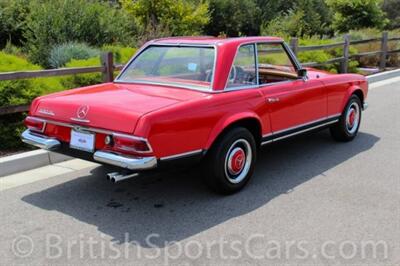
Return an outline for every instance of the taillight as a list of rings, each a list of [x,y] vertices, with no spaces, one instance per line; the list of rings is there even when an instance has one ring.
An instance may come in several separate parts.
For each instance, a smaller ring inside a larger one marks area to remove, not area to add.
[[[153,152],[149,144],[146,139],[144,139],[137,137],[130,136],[119,134],[113,134],[112,139],[113,149],[117,151],[132,153],[149,153]]]
[[[24,120],[24,123],[27,127],[29,129],[32,131],[42,133],[44,132],[46,123],[44,120],[37,118],[29,116]]]

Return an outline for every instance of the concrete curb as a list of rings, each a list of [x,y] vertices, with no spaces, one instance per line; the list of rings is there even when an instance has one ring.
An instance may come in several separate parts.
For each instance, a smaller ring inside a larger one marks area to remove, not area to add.
[[[58,163],[64,161],[72,159],[72,158],[67,156],[51,152],[44,150],[36,150],[9,156],[0,158],[0,177],[10,175],[16,173],[25,171],[40,167],[46,166],[50,164]]]
[[[72,159],[71,157],[66,156],[59,154],[43,150],[36,150],[32,151],[1,158],[0,159],[0,177],[20,172],[29,170],[40,167]],[[367,76],[367,79],[370,84],[397,77],[400,77],[400,69],[394,70]]]
[[[400,77],[400,69],[395,69],[397,70],[393,70],[380,73],[375,74],[368,76],[367,75],[367,79],[370,84],[373,83],[389,79],[393,78]]]

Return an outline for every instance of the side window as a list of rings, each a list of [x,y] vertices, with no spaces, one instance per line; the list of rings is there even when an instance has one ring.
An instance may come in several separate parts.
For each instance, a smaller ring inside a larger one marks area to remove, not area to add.
[[[297,79],[297,72],[288,55],[284,49],[282,43],[261,43],[257,45],[258,59],[259,84],[265,84],[283,81]]]
[[[254,44],[248,44],[242,46],[239,48],[233,63],[231,69],[228,79],[227,86],[229,88],[252,85],[257,85],[256,74],[256,65],[255,48]]]

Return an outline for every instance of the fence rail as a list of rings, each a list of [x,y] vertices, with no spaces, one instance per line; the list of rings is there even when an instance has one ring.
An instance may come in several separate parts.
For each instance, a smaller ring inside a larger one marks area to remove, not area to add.
[[[324,62],[308,62],[302,63],[303,66],[310,67],[316,67],[323,66],[327,64],[340,63],[340,73],[347,73],[348,65],[350,59],[373,56],[380,56],[379,65],[379,70],[384,70],[386,67],[386,63],[389,55],[400,53],[400,49],[393,50],[389,50],[389,42],[400,41],[400,37],[389,38],[387,32],[383,32],[381,38],[373,38],[355,41],[351,41],[349,35],[345,35],[343,42],[334,43],[325,45],[299,46],[298,39],[293,37],[290,41],[290,46],[296,56],[300,52],[309,51],[335,49],[333,48],[343,48],[343,55],[340,57],[330,59]],[[103,82],[111,82],[114,77],[114,72],[122,69],[125,65],[114,65],[113,59],[113,55],[110,51],[101,55],[101,66],[72,68],[65,68],[45,70],[10,72],[0,73],[0,81],[47,77],[54,76],[72,75],[90,73],[101,73]],[[372,51],[349,55],[349,51],[350,45],[357,45],[362,44],[373,43],[375,42],[381,42],[381,49],[378,51]],[[29,105],[18,105],[14,106],[10,106],[0,107],[0,116],[2,115],[25,112],[29,110]]]

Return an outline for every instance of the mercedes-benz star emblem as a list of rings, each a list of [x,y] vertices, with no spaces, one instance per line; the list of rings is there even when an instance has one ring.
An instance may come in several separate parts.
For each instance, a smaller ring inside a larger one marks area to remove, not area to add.
[[[79,107],[77,111],[77,117],[80,119],[84,119],[87,115],[89,110],[89,106],[85,105],[80,107]]]

